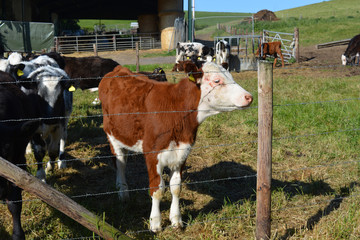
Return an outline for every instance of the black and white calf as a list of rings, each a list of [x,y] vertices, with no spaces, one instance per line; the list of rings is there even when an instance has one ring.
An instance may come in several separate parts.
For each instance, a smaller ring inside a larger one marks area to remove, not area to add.
[[[11,54],[10,54],[8,58],[6,59],[0,59],[0,71],[7,72],[9,72],[9,67],[10,69],[11,65],[19,64],[22,60],[22,55],[16,52],[15,52]]]
[[[342,65],[355,65],[355,61],[357,56],[359,59],[360,49],[360,34],[355,36],[350,40],[350,41],[347,48],[344,53],[341,57],[342,63]],[[359,64],[359,60],[358,58],[358,62]]]
[[[177,43],[176,52],[176,58],[175,63],[179,63],[179,61],[183,61],[185,57],[190,59],[192,56],[196,56],[201,60],[209,62],[213,61],[212,60],[214,55],[214,51],[213,49],[198,42],[179,42]]]
[[[29,119],[35,117],[35,106],[32,102],[32,98],[25,95],[15,83],[15,79],[7,73],[3,72],[0,72],[0,143],[0,156],[13,164],[17,165],[26,171],[25,162],[26,164],[25,153],[26,147],[32,135],[39,126],[39,121],[22,121],[19,119]],[[5,201],[12,216],[13,224],[13,228],[12,239],[17,240],[25,240],[25,236],[21,224],[21,218],[22,202],[21,189],[0,176],[0,199]]]
[[[220,40],[220,41],[216,43],[215,50],[216,62],[218,65],[222,65],[227,64],[227,66],[229,66],[230,54],[230,46],[228,42],[224,40]]]
[[[41,126],[37,132],[33,137],[31,141],[32,146],[35,157],[38,163],[37,177],[44,181],[46,176],[42,164],[44,157],[47,151],[50,159],[46,166],[46,171],[50,171],[57,157],[59,157],[58,164],[58,168],[65,168],[66,164],[64,161],[65,143],[67,136],[67,126],[70,115],[72,111],[72,105],[73,95],[71,91],[75,89],[73,86],[74,82],[70,79],[64,70],[60,69],[54,60],[46,56],[41,56],[31,61],[23,62],[13,67],[12,73],[15,77],[23,92],[29,96],[36,96],[36,100],[39,105],[38,115],[42,120]]]

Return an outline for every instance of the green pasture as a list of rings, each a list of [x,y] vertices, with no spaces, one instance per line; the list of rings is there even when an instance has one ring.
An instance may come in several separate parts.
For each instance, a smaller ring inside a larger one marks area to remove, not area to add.
[[[110,158],[111,154],[102,126],[101,107],[91,103],[98,94],[76,89],[74,97],[74,110],[68,127],[67,159],[83,159],[68,163],[68,169],[56,170],[48,176],[48,184],[70,196],[76,201],[135,239],[254,239],[256,202],[255,196],[257,148],[257,72],[245,72],[231,74],[238,83],[253,94],[254,100],[251,108],[217,115],[209,118],[200,126],[195,146],[187,161],[183,177],[181,208],[183,219],[187,226],[183,231],[176,231],[169,227],[168,216],[171,197],[168,189],[161,204],[164,231],[155,236],[147,231],[151,203],[147,190],[147,176],[145,164],[140,156],[130,157],[127,170],[130,189],[146,189],[131,192],[131,202],[124,204],[119,201],[115,192],[115,172]],[[339,67],[324,69],[275,69],[274,74],[273,164],[272,219],[272,239],[356,239],[360,237],[359,180],[360,170],[359,155],[360,133],[359,76],[353,73],[357,68]],[[92,236],[92,233],[54,209],[24,193],[24,202],[23,225],[29,239],[67,239]],[[161,64],[170,80],[179,81],[185,74],[171,72],[171,66]],[[6,206],[2,204],[0,211],[6,213],[0,217],[1,222],[10,221]],[[11,230],[10,225],[5,225],[0,234],[6,238]],[[34,174],[36,170],[32,164],[29,169]],[[169,177],[166,170],[163,177],[168,181]],[[88,197],[75,197],[89,193]],[[28,155],[31,164],[34,156]],[[110,192],[104,195],[96,195],[105,192]],[[136,66],[128,66],[131,70]]]

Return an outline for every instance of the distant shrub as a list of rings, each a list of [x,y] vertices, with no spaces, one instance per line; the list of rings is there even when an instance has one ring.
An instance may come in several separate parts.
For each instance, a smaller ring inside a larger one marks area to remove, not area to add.
[[[196,31],[204,29],[210,26],[206,24],[195,24],[195,30],[198,30]]]
[[[218,29],[216,30],[215,30],[211,36],[212,37],[226,36],[230,36],[231,35],[224,30]]]

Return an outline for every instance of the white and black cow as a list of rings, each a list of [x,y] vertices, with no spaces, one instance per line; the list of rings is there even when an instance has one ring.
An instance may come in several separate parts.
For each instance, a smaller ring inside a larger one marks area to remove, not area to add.
[[[216,43],[215,49],[216,63],[219,65],[227,65],[227,68],[225,69],[228,69],[230,57],[230,46],[228,42],[224,40],[220,40],[220,41]]]
[[[16,52],[14,52],[9,55],[8,59],[0,59],[0,71],[7,72],[9,72],[9,69],[11,65],[15,65],[20,63],[23,59],[21,54]]]
[[[359,59],[360,49],[360,34],[355,36],[350,40],[350,41],[347,48],[344,53],[341,57],[342,63],[342,65],[355,65],[355,61],[357,56]],[[358,62],[359,64],[359,60],[358,58]]]
[[[0,156],[13,164],[17,165],[26,171],[25,162],[26,164],[25,153],[26,147],[32,135],[39,126],[39,120],[29,121],[26,120],[22,121],[19,119],[31,119],[35,117],[35,106],[30,97],[26,96],[15,83],[15,79],[7,73],[3,72],[0,72],[0,143]],[[21,218],[22,202],[21,189],[0,176],[0,199],[5,201],[12,216],[13,224],[12,240],[25,240],[25,235],[21,225]],[[3,239],[4,235],[0,238]]]
[[[196,56],[201,59],[198,60],[200,60],[210,62],[212,61],[214,55],[214,51],[213,49],[198,42],[178,42],[176,48],[176,58],[175,63],[179,63],[179,61],[183,61],[185,57],[190,59],[192,56]]]
[[[13,67],[12,72],[21,88],[23,92],[29,96],[35,96],[39,107],[38,116],[43,120],[38,132],[33,137],[31,141],[35,157],[38,163],[37,177],[45,182],[45,172],[42,165],[43,159],[47,151],[51,161],[47,162],[46,171],[52,170],[52,165],[59,156],[58,165],[59,168],[65,168],[66,164],[64,161],[65,143],[67,136],[67,126],[70,115],[72,111],[72,103],[73,97],[72,92],[74,83],[67,75],[64,70],[60,69],[54,60],[46,56],[41,56],[29,62],[24,61]]]

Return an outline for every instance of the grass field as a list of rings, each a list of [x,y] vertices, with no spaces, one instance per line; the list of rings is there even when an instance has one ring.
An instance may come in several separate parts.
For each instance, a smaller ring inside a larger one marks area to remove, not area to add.
[[[127,175],[131,199],[126,205],[118,201],[115,185],[115,171],[110,157],[111,153],[102,127],[101,106],[90,104],[98,94],[79,90],[74,92],[74,109],[69,123],[66,156],[70,161],[67,169],[54,171],[48,177],[47,182],[134,239],[216,239],[220,240],[241,239],[255,239],[257,136],[258,113],[257,108],[257,72],[231,73],[238,83],[253,94],[254,100],[251,108],[210,117],[200,126],[195,146],[187,160],[183,175],[183,183],[181,198],[181,210],[186,229],[176,230],[169,227],[170,223],[168,219],[171,197],[168,188],[161,205],[164,231],[156,235],[147,232],[151,203],[147,188],[148,184],[146,167],[142,156],[131,156],[128,162]],[[302,67],[296,64],[286,69],[274,69],[273,147],[272,154],[273,158],[271,239],[281,240],[310,239],[329,240],[348,239],[353,240],[360,239],[360,103],[360,67],[331,66],[320,68]],[[301,40],[304,45],[312,45],[317,43],[348,38],[358,33],[359,15],[356,9],[349,6],[358,3],[353,0],[335,0],[317,5],[275,13],[283,20],[256,26],[282,31],[292,31],[294,26],[300,27]],[[91,239],[94,234],[53,208],[43,203],[24,191],[22,222],[28,240],[50,239]],[[0,206],[0,240],[11,239],[11,216],[5,204]],[[143,71],[151,71],[154,67],[163,66],[170,82],[175,82],[186,75],[171,73],[171,64],[142,66]],[[27,155],[30,173],[35,174],[34,157]],[[163,176],[168,185],[169,174],[166,170]],[[136,66],[127,66],[134,71]]]
[[[360,237],[360,197],[359,178],[360,170],[359,155],[360,131],[359,76],[353,74],[354,68],[342,68],[325,69],[275,69],[274,75],[273,179],[272,206],[272,239],[356,239]],[[183,177],[185,184],[181,196],[183,219],[187,225],[184,231],[175,231],[168,227],[169,206],[171,197],[167,190],[162,206],[165,231],[155,236],[144,230],[148,229],[148,218],[151,205],[147,190],[131,191],[131,201],[124,205],[119,202],[116,194],[73,198],[79,203],[98,215],[103,217],[111,224],[137,239],[252,239],[254,235],[256,202],[255,197],[257,146],[257,72],[252,72],[232,73],[236,81],[255,96],[254,108],[217,115],[206,120],[200,127],[195,147],[188,159]],[[65,170],[57,170],[48,177],[48,184],[70,196],[101,193],[115,191],[115,174],[110,160],[104,156],[111,156],[102,125],[102,119],[94,116],[102,113],[100,107],[90,104],[97,94],[79,91],[75,91],[73,116],[85,116],[70,120],[67,150],[67,159],[84,159],[68,163],[69,167]],[[24,201],[23,214],[23,226],[29,239],[64,239],[93,236],[90,232],[52,208],[38,201]],[[130,189],[138,189],[147,188],[147,176],[142,157],[129,158],[127,175]],[[3,214],[0,218],[1,226],[9,226],[0,229],[0,235],[7,239],[12,228],[6,223],[11,220],[6,206],[2,205],[0,209]],[[24,192],[24,200],[35,198]],[[173,77],[169,68],[165,68],[169,78]],[[33,165],[29,171],[36,173]],[[34,161],[30,154],[30,164]],[[167,172],[163,177],[168,180]],[[175,75],[177,79],[183,76]]]

